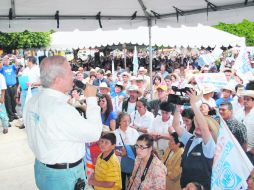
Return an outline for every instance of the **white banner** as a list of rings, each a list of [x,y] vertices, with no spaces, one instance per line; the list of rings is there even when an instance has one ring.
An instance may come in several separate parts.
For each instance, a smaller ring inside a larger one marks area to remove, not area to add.
[[[220,89],[228,84],[228,82],[227,81],[224,73],[201,73],[203,74],[199,74],[196,76],[195,77],[196,80],[200,90],[202,90],[204,85],[206,84],[210,84],[214,85],[214,86],[216,90],[216,91],[220,91]]]
[[[253,167],[251,163],[246,154],[231,132],[228,128],[224,120],[221,117],[221,122],[217,141],[215,154],[212,171],[211,190],[243,190],[247,189],[247,185],[246,181]]]

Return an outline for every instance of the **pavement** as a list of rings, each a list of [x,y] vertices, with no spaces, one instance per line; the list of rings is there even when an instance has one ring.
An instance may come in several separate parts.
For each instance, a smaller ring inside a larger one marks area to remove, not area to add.
[[[17,127],[13,126],[8,129],[8,133],[4,135],[2,132],[3,128],[0,126],[0,190],[37,190],[35,183],[33,167],[34,163],[34,156],[28,145],[27,140],[27,136],[24,129],[20,129]]]

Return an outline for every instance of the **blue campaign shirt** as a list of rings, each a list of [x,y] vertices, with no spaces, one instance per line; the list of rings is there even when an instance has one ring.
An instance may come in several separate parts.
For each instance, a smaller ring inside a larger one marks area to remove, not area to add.
[[[116,113],[112,111],[112,113],[111,111],[107,119],[106,120],[105,122],[105,114],[101,114],[102,124],[108,126],[110,126],[110,121],[112,120],[116,120],[117,118],[117,114]]]
[[[17,81],[16,76],[16,70],[17,70],[15,66],[16,65],[7,65],[9,66],[4,65],[1,70],[0,72],[4,75],[6,81],[6,85],[9,86],[16,85]]]
[[[109,95],[113,98],[117,96],[121,96],[126,97],[126,93],[122,91],[119,93],[117,94],[115,91]]]
[[[222,102],[231,102],[234,100],[231,98],[226,98],[228,99],[220,98],[216,100],[216,107],[219,107]]]

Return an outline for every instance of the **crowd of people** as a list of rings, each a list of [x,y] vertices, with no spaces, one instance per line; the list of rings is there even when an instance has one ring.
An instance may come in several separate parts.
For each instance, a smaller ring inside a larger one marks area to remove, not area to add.
[[[28,143],[36,157],[35,166],[35,176],[37,187],[42,190],[53,189],[72,189],[77,186],[89,186],[95,189],[160,190],[164,189],[175,190],[182,189],[189,190],[202,189],[207,190],[211,189],[211,182],[212,168],[220,122],[222,118],[253,164],[254,162],[254,90],[254,83],[251,78],[247,83],[236,73],[233,66],[235,61],[222,56],[220,60],[220,66],[206,64],[201,66],[194,61],[171,62],[176,58],[170,59],[171,64],[163,59],[156,63],[158,70],[153,72],[151,81],[145,65],[141,65],[136,74],[120,67],[114,72],[110,69],[105,69],[98,67],[93,68],[88,71],[81,66],[74,70],[64,57],[58,56],[53,56],[43,59],[39,66],[34,56],[27,57],[25,67],[18,69],[16,64],[10,64],[11,56],[7,55],[0,60],[1,100],[1,118],[4,134],[8,133],[9,124],[18,119],[24,123],[19,128],[26,128],[28,136]],[[215,73],[224,73],[228,83],[218,90],[213,84],[204,84],[201,89],[194,77],[201,73]],[[92,163],[84,166],[85,144],[89,144]],[[182,96],[187,101],[181,102],[170,101],[170,95]],[[254,180],[252,171],[247,181],[249,190],[253,189]],[[24,119],[19,118],[16,109],[16,103],[20,104]],[[250,66],[254,69],[254,58],[250,57],[249,62]],[[183,89],[188,88],[182,95],[176,89]],[[28,76],[25,86],[21,81]],[[86,176],[84,167],[91,172]],[[28,91],[32,93],[32,98],[28,99]]]

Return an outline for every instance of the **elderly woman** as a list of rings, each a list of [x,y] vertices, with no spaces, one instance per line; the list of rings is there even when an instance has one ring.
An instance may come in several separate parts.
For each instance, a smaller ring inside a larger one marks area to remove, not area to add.
[[[113,112],[113,108],[110,96],[106,94],[102,94],[99,100],[99,105],[101,108],[101,117],[103,125],[109,127],[109,130],[114,131],[116,127],[116,120],[117,116],[115,112]]]
[[[122,185],[122,189],[125,190],[126,184],[126,179],[130,177],[134,166],[134,159],[127,155],[127,151],[126,150],[127,146],[131,146],[135,144],[139,135],[137,131],[133,128],[129,127],[131,120],[131,119],[128,113],[123,112],[118,116],[118,120],[119,128],[115,130],[116,140],[116,148],[117,146],[116,155],[120,157],[119,158],[121,162]]]
[[[133,172],[128,186],[128,190],[165,190],[166,188],[166,176],[167,170],[165,166],[163,164],[153,152],[153,137],[148,134],[144,134],[140,136],[139,137],[135,146],[137,155]]]
[[[183,144],[179,141],[178,136],[176,132],[172,132],[170,135],[169,140],[169,146],[166,151],[164,155],[162,160],[165,165],[166,165],[167,169],[166,188],[166,189],[171,190],[181,190],[180,181],[181,174],[182,170],[181,165],[182,155],[184,151],[183,146]]]
[[[183,189],[187,184],[194,181],[199,183],[204,186],[205,190],[210,190],[212,167],[215,150],[216,143],[219,124],[212,118],[208,116],[204,116],[201,112],[199,108],[196,104],[198,98],[194,91],[190,90],[192,91],[187,93],[190,98],[190,103],[195,115],[195,120],[194,118],[195,126],[194,135],[190,133],[180,125],[179,118],[180,120],[180,112],[179,114],[180,106],[177,104],[176,109],[174,116],[173,126],[179,137],[181,142],[185,145],[185,148],[182,159],[182,173],[180,182]]]

